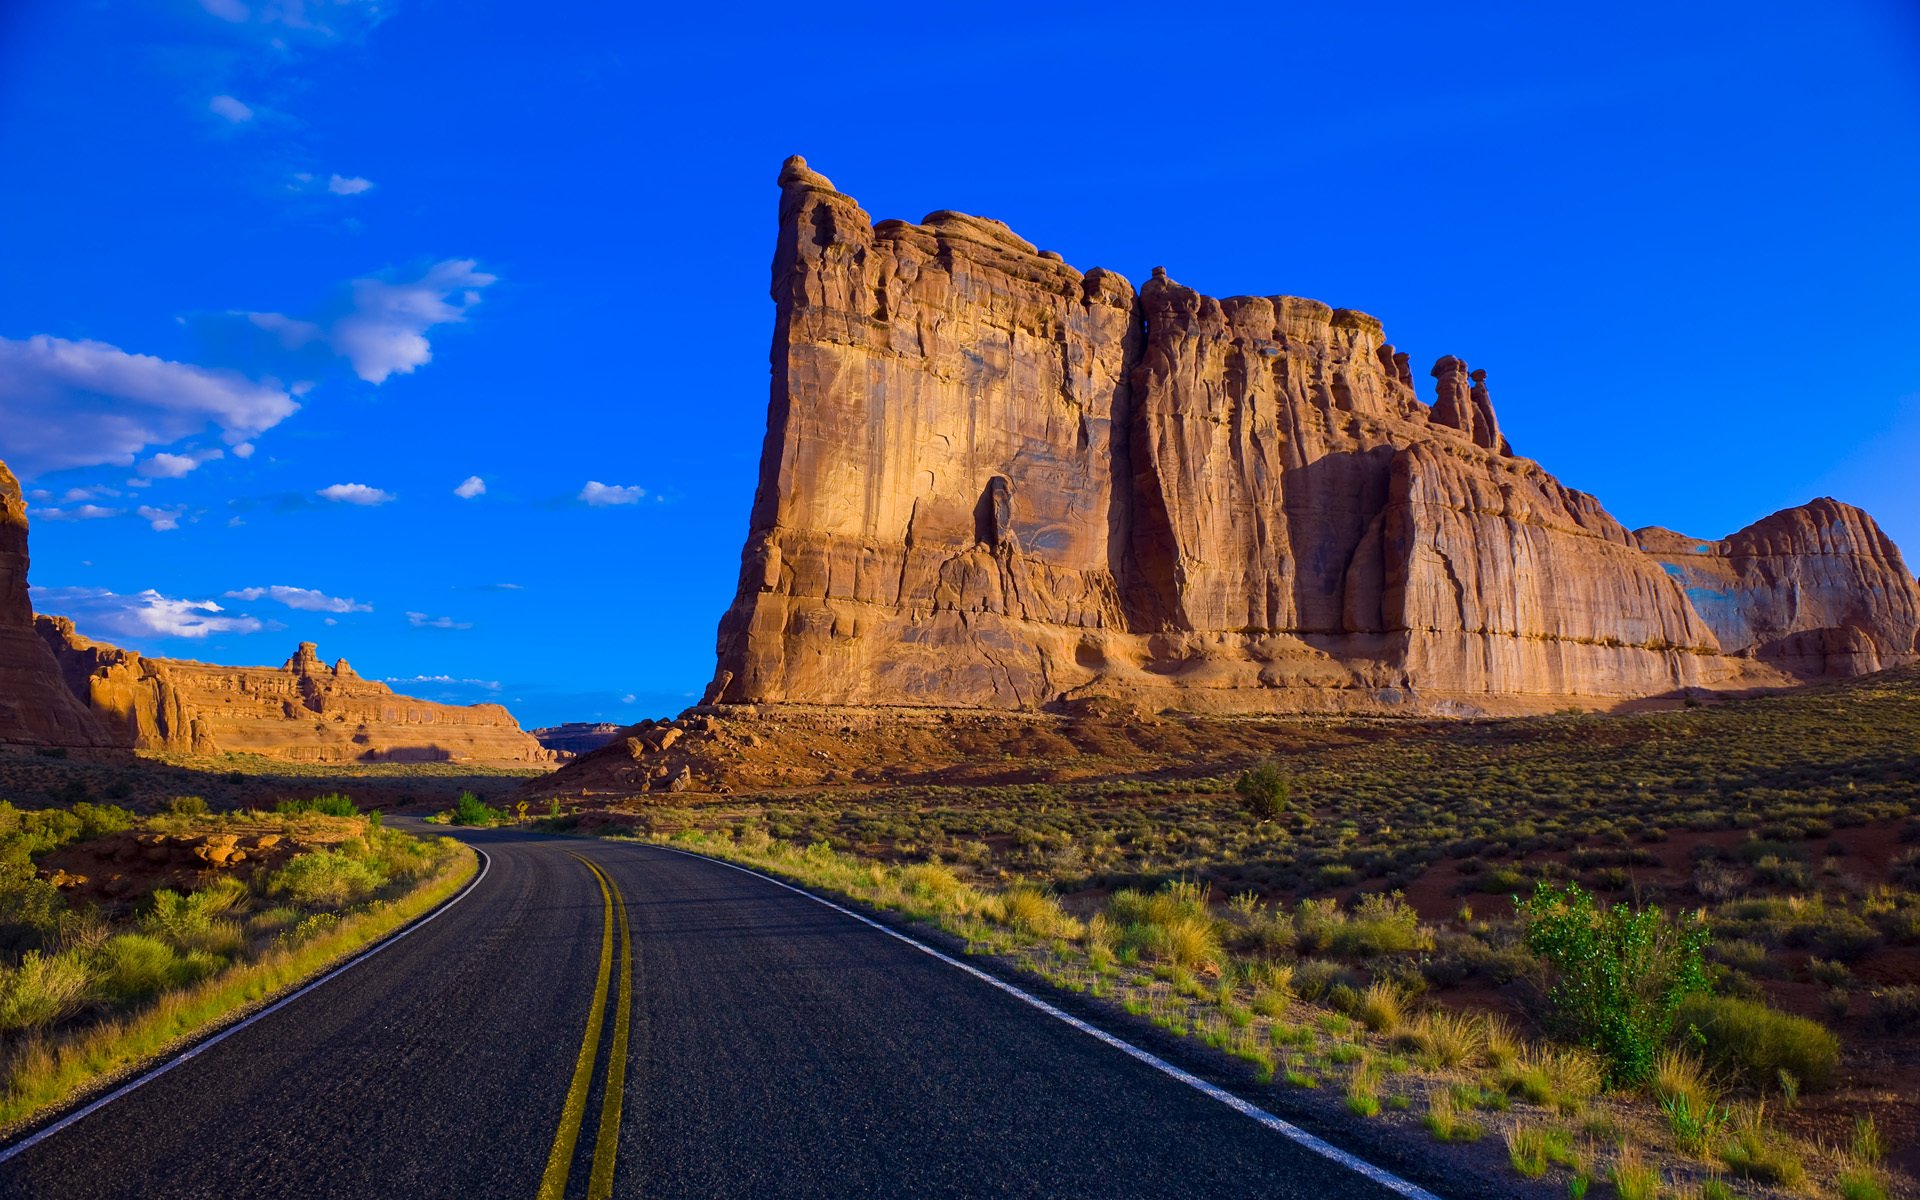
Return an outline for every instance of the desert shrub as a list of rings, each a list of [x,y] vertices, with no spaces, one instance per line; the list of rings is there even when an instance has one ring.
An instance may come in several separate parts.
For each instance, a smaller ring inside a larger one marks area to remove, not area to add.
[[[1109,898],[1107,915],[1121,926],[1140,924],[1163,924],[1177,917],[1211,919],[1203,888],[1199,884],[1181,880],[1168,880],[1154,893],[1143,893],[1134,889],[1122,889]]]
[[[386,874],[373,862],[342,850],[318,850],[298,855],[268,877],[265,890],[268,896],[283,896],[301,906],[338,908],[364,898],[385,884]]]
[[[1920,1023],[1920,989],[1910,985],[1899,985],[1873,990],[1869,1002],[1869,1014],[1874,1023],[1886,1033],[1903,1033]]]
[[[487,805],[470,791],[462,791],[457,798],[451,818],[451,824],[463,826],[489,826],[504,822],[506,818],[504,813]]]
[[[1518,905],[1528,947],[1551,967],[1556,977],[1549,995],[1555,1016],[1573,1038],[1603,1056],[1611,1079],[1636,1083],[1651,1072],[1655,1055],[1673,1028],[1674,1014],[1684,999],[1708,989],[1703,956],[1711,935],[1696,917],[1671,918],[1656,908],[1635,909],[1623,903],[1602,910],[1588,893],[1572,883],[1563,890],[1541,880],[1533,896]]]
[[[49,1025],[74,1011],[84,1002],[91,980],[90,973],[77,955],[70,952],[47,954],[30,950],[13,968],[0,968],[0,1033],[30,1030]]]
[[[287,815],[298,815],[311,814],[338,817],[351,817],[359,815],[359,810],[350,797],[343,794],[327,794],[310,798],[281,800],[276,806],[276,812]]]
[[[1276,762],[1269,760],[1241,774],[1235,782],[1234,789],[1257,819],[1264,821],[1280,818],[1291,808],[1291,780]]]
[[[1839,1062],[1839,1041],[1826,1027],[1813,1020],[1777,1011],[1757,1001],[1700,995],[1688,998],[1678,1011],[1677,1023],[1690,1039],[1698,1042],[1708,1063],[1757,1088],[1775,1084],[1784,1070],[1807,1087],[1822,1088],[1832,1081]]]
[[[204,816],[208,811],[208,805],[204,798],[196,795],[184,795],[171,797],[166,804],[166,811],[174,816],[189,817]]]
[[[150,935],[139,933],[121,933],[107,940],[96,953],[95,964],[99,974],[97,989],[108,1001],[125,1002],[142,999],[166,988],[185,984],[200,976],[214,962],[208,954],[181,956],[168,942]]]

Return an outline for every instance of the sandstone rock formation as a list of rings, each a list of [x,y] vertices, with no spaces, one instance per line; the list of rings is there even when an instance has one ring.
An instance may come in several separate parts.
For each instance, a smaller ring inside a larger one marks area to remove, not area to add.
[[[1655,528],[1637,530],[1639,544],[1681,582],[1689,599],[1727,652],[1749,655],[1805,678],[1861,675],[1912,660],[1920,650],[1920,592],[1897,548],[1866,512],[1828,497],[1778,512],[1714,543]]]
[[[64,747],[102,747],[111,740],[63,684],[59,666],[34,631],[34,617],[28,590],[28,527],[25,502],[18,482],[4,463],[0,463],[0,744]]]
[[[1208,298],[1155,271],[1139,290],[1110,270],[1078,271],[994,221],[938,211],[919,224],[871,219],[798,157],[782,170],[769,421],[737,597],[721,623],[710,702],[1031,708],[1100,696],[1191,711],[1520,712],[1712,687],[1772,684],[1911,659],[1913,583],[1888,545],[1871,573],[1800,566],[1744,584],[1753,604],[1786,603],[1779,581],[1819,574],[1838,608],[1855,581],[1906,596],[1818,626],[1865,630],[1756,654],[1696,608],[1684,585],[1595,501],[1513,454],[1494,413],[1484,373],[1449,355],[1434,365],[1435,403],[1417,396],[1411,366],[1369,315],[1291,296]],[[1802,635],[1809,616],[1756,625]]]
[[[303,762],[381,762],[444,761],[510,765],[551,762],[554,755],[520,729],[506,708],[495,704],[453,706],[396,695],[386,685],[359,677],[344,660],[325,666],[312,643],[302,643],[282,667],[234,667],[144,656],[82,638],[65,618],[41,616],[36,623],[44,646],[59,663],[71,695],[82,698],[119,745],[137,749],[203,754],[238,752]]]

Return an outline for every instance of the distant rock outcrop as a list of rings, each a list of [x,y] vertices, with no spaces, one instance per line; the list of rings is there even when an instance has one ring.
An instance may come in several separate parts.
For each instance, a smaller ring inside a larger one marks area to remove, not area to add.
[[[454,706],[396,695],[386,685],[359,677],[343,658],[329,667],[320,660],[314,643],[302,643],[282,667],[235,667],[145,656],[80,637],[66,618],[42,616],[36,621],[42,642],[59,663],[71,693],[83,699],[119,744],[137,749],[203,754],[236,752],[304,762],[382,762],[445,761],[508,765],[550,762],[555,756],[520,728],[505,708],[496,704]]]
[[[18,482],[4,463],[0,463],[0,743],[44,747],[104,747],[113,741],[63,684],[60,667],[36,633],[28,586],[28,526],[25,501]]]
[[[611,723],[568,722],[557,726],[533,729],[529,732],[542,746],[561,755],[572,756],[588,753],[610,743],[624,727]]]
[[[1897,548],[1867,512],[1825,497],[1774,514],[1714,543],[1655,528],[1637,530],[1639,544],[1681,582],[1688,597],[1727,652],[1751,656],[1802,677],[1856,676],[1910,661],[1920,652],[1920,594]]]
[[[1755,652],[1691,602],[1686,586],[1593,499],[1511,452],[1480,371],[1449,355],[1433,366],[1434,404],[1416,395],[1411,366],[1369,315],[1292,296],[1209,298],[1155,271],[1139,290],[1111,270],[1078,271],[994,221],[948,212],[880,224],[798,157],[782,170],[769,422],[738,592],[719,629],[717,670],[707,702],[1036,708],[1098,696],[1191,711],[1523,712],[1706,688],[1775,685],[1910,660],[1916,586],[1883,536],[1829,525],[1753,542],[1789,544],[1790,566],[1739,568],[1754,635],[1777,649]],[[1822,546],[1856,536],[1874,567],[1821,565]],[[1788,593],[1818,577],[1830,615],[1810,616]]]

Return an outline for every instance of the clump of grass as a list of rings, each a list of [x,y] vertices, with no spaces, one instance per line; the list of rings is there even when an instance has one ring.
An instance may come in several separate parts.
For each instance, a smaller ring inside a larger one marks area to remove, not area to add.
[[[1298,904],[1294,918],[1298,947],[1309,952],[1329,951],[1346,956],[1368,956],[1432,948],[1432,933],[1420,925],[1417,914],[1399,892],[1390,894],[1370,893],[1363,896],[1351,911],[1342,911],[1333,899],[1304,899]]]
[[[1403,1020],[1403,1007],[1400,992],[1395,986],[1384,980],[1376,980],[1362,993],[1354,1015],[1372,1032],[1390,1035],[1397,1031]]]
[[[1468,1113],[1462,1111],[1450,1089],[1440,1089],[1429,1093],[1428,1110],[1423,1119],[1424,1126],[1438,1141],[1449,1143],[1464,1143],[1477,1141],[1485,1132],[1484,1127]]]
[[[1764,1184],[1796,1188],[1806,1180],[1804,1164],[1765,1123],[1765,1103],[1761,1102],[1744,1108],[1731,1116],[1729,1136],[1721,1149],[1721,1159],[1736,1177]]]
[[[1609,1169],[1608,1176],[1620,1200],[1658,1200],[1660,1188],[1660,1175],[1655,1168],[1647,1164],[1637,1143],[1624,1142],[1619,1147]]]
[[[1377,1075],[1373,1070],[1363,1068],[1355,1073],[1349,1082],[1345,1098],[1346,1108],[1360,1117],[1371,1118],[1378,1116],[1381,1106]]]
[[[1549,1167],[1548,1149],[1546,1131],[1541,1127],[1520,1121],[1507,1130],[1505,1137],[1510,1163],[1516,1171],[1526,1178],[1535,1179],[1544,1175]]]
[[[1015,885],[1001,892],[998,897],[998,920],[1016,931],[1039,937],[1077,938],[1085,931],[1080,923],[1064,911],[1055,896],[1030,885]]]
[[[1448,1068],[1464,1066],[1480,1055],[1487,1045],[1486,1024],[1469,1015],[1436,1008],[1422,1013],[1410,1023],[1399,1040],[1416,1050],[1433,1067]]]
[[[1509,1065],[1498,1072],[1500,1083],[1507,1091],[1532,1103],[1571,1114],[1577,1112],[1585,1101],[1600,1090],[1604,1077],[1600,1063],[1591,1055],[1579,1050],[1532,1047],[1522,1050]]]
[[[46,953],[29,950],[14,968],[0,968],[0,1032],[28,1031],[50,1025],[78,1009],[85,1000],[91,977],[79,955],[72,952]]]

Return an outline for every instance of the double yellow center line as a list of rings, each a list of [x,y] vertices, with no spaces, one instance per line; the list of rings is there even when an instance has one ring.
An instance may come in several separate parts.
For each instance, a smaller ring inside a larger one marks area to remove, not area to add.
[[[538,1200],[563,1200],[587,1104],[595,1062],[604,1025],[614,956],[616,913],[619,951],[619,983],[612,1040],[588,1185],[588,1200],[604,1200],[611,1195],[617,1154],[632,1008],[632,949],[627,909],[617,886],[603,870],[582,856],[574,855],[594,874],[603,895],[603,934],[596,983],[581,1046],[562,1115],[537,1195]]]

